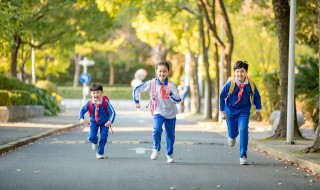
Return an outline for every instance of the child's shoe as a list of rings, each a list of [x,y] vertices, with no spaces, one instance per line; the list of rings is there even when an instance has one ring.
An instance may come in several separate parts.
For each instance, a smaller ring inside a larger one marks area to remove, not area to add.
[[[247,165],[248,163],[247,158],[244,156],[240,158],[240,165]]]
[[[96,154],[96,158],[98,159],[102,159],[107,158],[107,156],[98,154],[97,152]]]
[[[173,157],[173,155],[167,155],[167,163],[174,163],[175,161]]]
[[[154,149],[153,150],[153,151],[151,155],[151,159],[153,160],[157,160],[160,153],[161,152]]]
[[[95,151],[97,150],[98,146],[97,144],[92,143],[92,150]]]
[[[236,140],[229,137],[228,138],[228,142],[229,146],[233,147],[235,145],[236,141]]]

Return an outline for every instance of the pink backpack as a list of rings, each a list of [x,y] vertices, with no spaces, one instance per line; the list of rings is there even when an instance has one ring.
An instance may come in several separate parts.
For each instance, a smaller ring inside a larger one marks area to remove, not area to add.
[[[156,97],[156,80],[155,78],[151,80],[151,96],[149,101],[149,105],[148,105],[152,115],[154,115],[154,110],[155,110],[157,106]]]
[[[154,115],[154,110],[155,110],[157,106],[156,97],[156,78],[153,78],[151,81],[151,95],[148,106],[147,107],[149,106],[149,108],[151,112],[152,115]],[[168,86],[171,91],[172,89],[171,87],[168,82]]]

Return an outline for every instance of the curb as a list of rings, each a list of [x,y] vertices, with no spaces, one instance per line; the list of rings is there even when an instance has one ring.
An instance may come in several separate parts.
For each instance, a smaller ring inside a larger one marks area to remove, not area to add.
[[[309,161],[304,158],[300,158],[300,156],[298,155],[296,155],[288,151],[276,149],[271,147],[266,146],[259,142],[251,139],[249,142],[250,149],[251,148],[253,148],[258,149],[264,151],[273,156],[279,159],[286,160],[288,160],[292,162],[297,164],[302,167],[307,168],[317,173],[320,173],[320,164],[315,163],[311,161]]]
[[[2,154],[22,146],[38,140],[44,137],[46,137],[57,133],[66,131],[76,127],[80,126],[80,124],[68,124],[70,125],[65,125],[65,126],[59,129],[54,129],[34,135],[30,137],[27,137],[14,141],[8,143],[3,145],[0,145],[0,154]]]

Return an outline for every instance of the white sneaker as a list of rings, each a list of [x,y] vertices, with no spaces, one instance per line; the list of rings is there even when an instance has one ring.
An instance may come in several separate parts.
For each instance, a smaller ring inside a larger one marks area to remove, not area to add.
[[[151,159],[153,160],[157,160],[160,153],[161,152],[154,149],[153,150],[153,151],[151,155]]]
[[[97,144],[92,143],[92,150],[95,151],[97,150],[98,146]]]
[[[175,161],[173,157],[173,155],[169,155],[171,156],[167,155],[167,163],[174,163]]]
[[[247,165],[248,163],[247,159],[244,155],[241,159],[240,157],[240,165]]]
[[[228,143],[230,147],[231,145],[231,147],[235,145],[236,141],[237,140],[231,139],[233,138],[228,137]]]
[[[102,159],[107,158],[107,156],[98,154],[97,152],[96,154],[96,158],[98,159]]]

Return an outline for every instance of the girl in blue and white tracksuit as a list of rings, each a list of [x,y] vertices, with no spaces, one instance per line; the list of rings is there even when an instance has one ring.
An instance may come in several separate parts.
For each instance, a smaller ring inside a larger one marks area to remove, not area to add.
[[[166,150],[167,160],[168,163],[174,163],[173,154],[173,147],[175,139],[175,135],[176,115],[179,112],[175,104],[180,103],[181,99],[179,96],[177,89],[173,83],[169,81],[167,77],[169,73],[169,66],[168,62],[164,61],[159,61],[156,66],[156,73],[158,78],[150,80],[134,88],[133,93],[133,98],[136,104],[136,108],[140,108],[140,92],[149,92],[151,98],[152,96],[152,87],[155,91],[155,98],[156,106],[153,112],[153,118],[154,122],[153,127],[153,141],[154,139],[153,151],[151,157],[152,160],[156,160],[160,154],[161,144],[162,125],[165,125],[166,140],[167,144]]]

